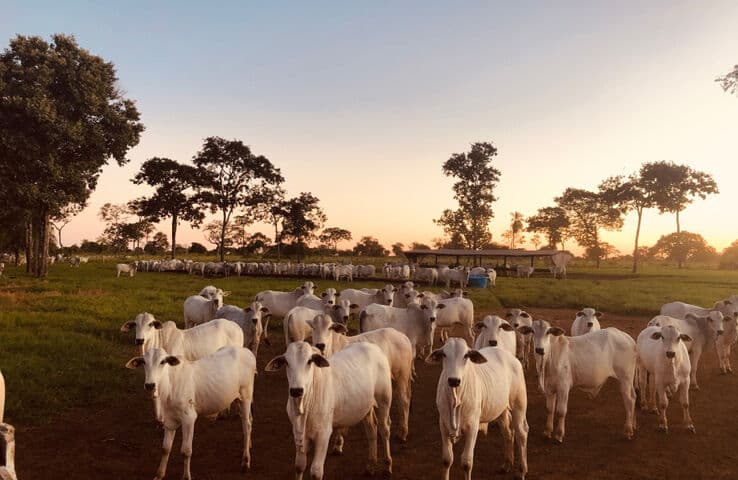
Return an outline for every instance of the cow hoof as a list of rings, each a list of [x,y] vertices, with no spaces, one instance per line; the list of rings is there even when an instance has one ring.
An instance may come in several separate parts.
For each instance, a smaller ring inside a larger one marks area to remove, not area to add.
[[[693,434],[696,434],[696,430],[694,426],[695,425],[688,425],[686,428],[688,429],[686,430]]]

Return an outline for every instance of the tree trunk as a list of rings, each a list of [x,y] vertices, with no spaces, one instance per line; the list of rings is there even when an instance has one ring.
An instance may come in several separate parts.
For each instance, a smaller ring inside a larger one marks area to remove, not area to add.
[[[172,214],[171,242],[172,240],[171,258],[175,260],[176,250],[176,243],[177,221],[177,216]]]
[[[638,250],[639,242],[639,237],[641,226],[643,210],[642,208],[638,208],[637,211],[638,218],[633,255],[633,260],[632,273],[637,273],[638,258],[639,254]]]
[[[596,264],[596,268],[598,269],[600,268],[600,264],[601,256],[602,253],[600,249],[600,244],[598,236],[598,232],[595,230],[594,241],[595,239],[594,245],[595,243]]]
[[[277,259],[278,261],[281,257],[281,239],[279,238],[278,229],[278,220],[275,220],[274,224],[275,234],[275,243],[277,247]]]
[[[223,262],[225,253],[224,249],[225,239],[227,224],[227,217],[225,209],[223,215],[223,220],[221,228],[219,251],[220,261]]]
[[[25,238],[25,247],[26,269],[26,273],[32,273],[33,251],[33,227],[31,219],[26,219]]]
[[[677,210],[676,213],[677,240],[678,262],[678,267],[680,270],[683,266],[683,262],[682,241],[680,233],[680,223],[679,210]]]
[[[55,227],[53,227],[57,229],[58,235],[59,249],[63,248],[62,239],[62,231],[63,227],[59,228]]]
[[[50,216],[45,210],[42,219],[42,227],[41,238],[42,244],[40,249],[39,278],[45,278],[48,273],[48,265],[49,247],[51,231],[50,230]]]

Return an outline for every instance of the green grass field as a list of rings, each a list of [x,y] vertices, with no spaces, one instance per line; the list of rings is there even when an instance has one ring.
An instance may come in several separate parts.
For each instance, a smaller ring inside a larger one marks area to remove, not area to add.
[[[140,378],[125,371],[122,364],[135,353],[131,334],[126,335],[119,332],[120,325],[142,311],[149,311],[161,320],[176,320],[181,324],[183,299],[211,283],[233,292],[226,302],[242,306],[251,300],[256,292],[266,289],[292,289],[301,282],[294,279],[252,278],[204,279],[183,274],[140,273],[133,278],[114,276],[114,262],[93,262],[78,269],[63,265],[52,266],[48,279],[40,281],[27,277],[23,271],[8,267],[0,281],[0,366],[7,383],[6,419],[11,423],[29,425],[48,422],[68,408],[90,405],[96,406],[115,401],[120,391],[140,383]],[[738,291],[738,273],[709,270],[679,270],[650,267],[637,276],[630,275],[625,267],[614,266],[601,269],[577,268],[570,270],[570,280],[555,281],[548,277],[525,279],[499,277],[495,290],[470,290],[477,316],[515,306],[561,308],[576,308],[594,306],[605,312],[646,315],[656,313],[661,304],[676,299],[705,306]],[[316,280],[320,289],[329,287],[346,288],[348,284]],[[378,286],[381,282],[353,282],[352,287]],[[273,322],[272,334],[281,334],[280,322]]]

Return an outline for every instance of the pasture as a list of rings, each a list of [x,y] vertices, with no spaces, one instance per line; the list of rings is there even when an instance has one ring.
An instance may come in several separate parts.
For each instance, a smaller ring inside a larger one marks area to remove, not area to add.
[[[181,325],[183,299],[211,283],[232,292],[225,303],[245,306],[260,289],[292,290],[300,280],[271,278],[204,279],[184,274],[148,273],[116,279],[114,263],[92,262],[77,269],[62,264],[51,268],[48,280],[35,280],[10,267],[0,281],[0,363],[7,385],[6,421],[17,427],[17,468],[20,479],[54,479],[145,478],[153,476],[159,458],[162,432],[154,423],[150,400],[143,390],[143,373],[126,370],[122,365],[137,353],[131,334],[121,334],[120,325],[146,310],[161,320],[175,320]],[[700,369],[702,391],[691,394],[692,414],[698,434],[692,435],[681,429],[678,405],[669,407],[670,434],[656,432],[656,416],[638,412],[638,432],[630,443],[622,437],[623,406],[616,386],[610,382],[593,401],[581,392],[572,391],[564,445],[557,446],[541,436],[546,410],[532,370],[527,372],[529,437],[529,478],[544,479],[573,478],[736,478],[738,456],[732,444],[738,433],[738,377],[719,375],[715,353],[710,351]],[[603,327],[616,326],[635,337],[663,303],[676,300],[705,305],[738,292],[738,273],[703,270],[670,270],[650,268],[638,276],[629,275],[625,269],[607,268],[601,270],[571,269],[569,280],[499,278],[495,290],[470,290],[477,318],[511,307],[524,307],[536,318],[544,318],[568,330],[577,309],[590,305],[604,312]],[[285,349],[280,321],[273,321],[270,327],[271,345],[261,345],[255,391],[252,471],[244,476],[239,473],[240,425],[238,419],[198,420],[194,439],[193,476],[199,479],[279,479],[292,477],[294,446],[285,408],[287,389],[284,373],[265,373],[262,367]],[[434,396],[440,367],[416,362],[417,378],[414,384],[408,444],[392,443],[395,479],[437,478],[440,474],[440,440]],[[351,429],[342,457],[329,456],[326,462],[326,478],[355,478],[361,475],[365,458],[365,440],[361,426]],[[487,437],[479,436],[473,478],[513,478],[496,472],[502,461],[502,441],[493,427]],[[181,473],[178,432],[167,478],[178,478]],[[315,280],[321,292],[326,287],[347,288],[347,283]],[[381,282],[353,282],[354,287],[379,286]],[[457,461],[452,469],[452,478],[463,478]]]

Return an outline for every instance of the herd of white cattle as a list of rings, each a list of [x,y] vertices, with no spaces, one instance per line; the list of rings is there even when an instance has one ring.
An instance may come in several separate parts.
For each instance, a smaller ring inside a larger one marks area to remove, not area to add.
[[[229,293],[210,285],[184,301],[185,330],[170,322],[159,322],[151,313],[142,313],[122,326],[122,332],[135,331],[135,340],[142,353],[128,362],[127,368],[145,368],[145,390],[151,394],[156,419],[164,425],[163,455],[155,479],[163,479],[176,430],[183,427],[184,478],[189,479],[195,419],[199,416],[214,416],[229,410],[236,399],[243,427],[242,469],[249,469],[251,460],[252,403],[259,343],[268,339],[270,317],[282,317],[286,351],[267,362],[266,372],[287,370],[287,414],[293,428],[296,478],[301,479],[307,467],[307,454],[313,450],[310,478],[322,479],[327,451],[341,452],[347,428],[363,422],[368,440],[368,472],[391,473],[390,432],[390,403],[398,405],[398,439],[406,441],[416,357],[442,366],[436,396],[442,442],[443,479],[448,479],[453,459],[453,444],[464,437],[461,464],[467,479],[471,478],[474,448],[479,430],[486,433],[488,424],[496,421],[504,441],[504,471],[515,471],[523,479],[527,473],[527,395],[525,378],[531,355],[535,360],[537,382],[546,399],[547,413],[544,434],[560,444],[564,440],[569,391],[575,387],[595,396],[609,378],[616,378],[625,408],[624,436],[630,440],[636,432],[636,389],[641,390],[641,409],[658,413],[658,429],[668,431],[666,411],[671,397],[682,407],[684,428],[696,431],[689,413],[689,389],[698,389],[697,376],[701,355],[714,347],[723,373],[731,372],[730,350],[737,338],[738,294],[716,302],[710,309],[679,302],[666,303],[635,340],[629,334],[614,327],[601,328],[602,313],[590,307],[577,312],[569,336],[560,328],[521,309],[509,309],[504,317],[489,315],[474,323],[474,306],[462,289],[438,293],[416,290],[412,281],[376,289],[326,289],[316,297],[316,286],[309,280],[293,291],[260,291],[246,308],[223,304]],[[349,336],[347,326],[352,315],[358,320],[359,335]],[[461,327],[464,338],[447,338],[449,327]],[[441,329],[442,347],[434,348],[435,329]],[[377,445],[381,446],[382,462],[378,461]]]

